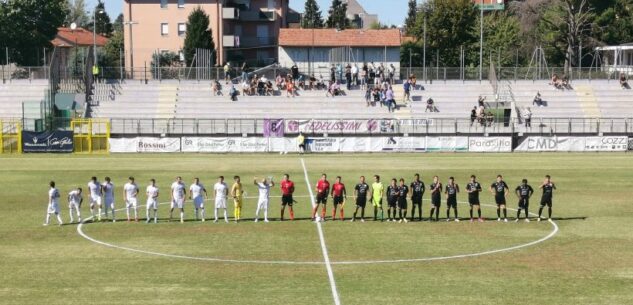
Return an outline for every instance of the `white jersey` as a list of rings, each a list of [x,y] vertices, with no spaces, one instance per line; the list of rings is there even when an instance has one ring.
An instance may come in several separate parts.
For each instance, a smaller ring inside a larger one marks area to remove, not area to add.
[[[258,182],[257,184],[259,191],[259,200],[268,200],[271,186],[270,185],[270,184]]]
[[[223,182],[221,183],[219,182],[215,184],[214,189],[216,192],[216,201],[219,200],[226,199],[227,195],[226,196],[228,188],[226,184]]]
[[[76,190],[74,190],[68,193],[69,202],[78,204],[79,203],[82,201],[82,196],[80,192]]]
[[[148,200],[156,198],[158,195],[159,190],[157,187],[150,185],[146,187],[146,193],[148,197]]]
[[[137,195],[139,190],[137,185],[135,183],[131,183],[129,182],[124,185],[124,189],[126,196],[127,199],[136,198]]]
[[[195,183],[191,185],[189,189],[191,194],[192,199],[193,198],[197,198],[201,196],[203,191],[205,191],[205,189],[203,185],[201,184],[195,184]]]
[[[184,183],[180,182],[174,182],[171,186],[172,194],[175,200],[176,199],[184,199],[185,191],[185,187]]]
[[[90,181],[88,184],[88,188],[90,193],[90,196],[93,198],[100,197],[101,195],[101,185],[97,182]]]
[[[105,197],[106,201],[110,201],[114,199],[114,185],[111,183],[106,182],[104,183],[103,183],[104,199]]]
[[[55,188],[54,187],[49,190],[48,195],[50,199],[50,203],[54,205],[58,205],[60,196],[59,191]]]

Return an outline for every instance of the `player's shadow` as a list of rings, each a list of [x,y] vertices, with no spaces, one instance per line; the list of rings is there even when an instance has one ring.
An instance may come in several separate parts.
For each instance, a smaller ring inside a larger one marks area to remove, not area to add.
[[[577,220],[585,220],[589,217],[582,216],[578,216],[580,217],[552,217],[552,220],[555,221],[560,221]]]

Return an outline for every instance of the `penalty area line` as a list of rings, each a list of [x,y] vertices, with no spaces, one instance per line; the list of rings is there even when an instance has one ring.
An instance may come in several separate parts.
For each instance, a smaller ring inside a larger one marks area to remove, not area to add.
[[[337,289],[333,271],[326,245],[322,227],[321,222],[317,220],[316,224],[321,246],[325,264],[335,305],[339,305],[341,304],[339,295]],[[307,185],[308,190],[310,194],[311,202],[314,209],[315,204],[316,206],[314,196],[309,180],[308,174],[305,163],[303,158],[301,158],[301,164],[303,168],[305,181]]]

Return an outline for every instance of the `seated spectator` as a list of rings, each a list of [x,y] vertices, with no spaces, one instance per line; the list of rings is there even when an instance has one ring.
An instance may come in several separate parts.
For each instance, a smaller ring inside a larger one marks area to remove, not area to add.
[[[561,89],[573,90],[573,89],[570,84],[569,77],[567,75],[563,75],[561,83]]]
[[[317,90],[320,90],[328,88],[324,79],[322,75],[320,75],[320,77],[318,81],[317,82]]]
[[[478,106],[485,107],[484,104],[486,98],[481,96],[481,94],[478,99]]]
[[[541,97],[541,96],[540,92],[537,92],[537,94],[534,98],[533,103],[533,105],[535,105],[539,107],[544,107],[544,103]]]
[[[264,88],[265,90],[265,95],[267,95],[274,96],[274,92],[273,85],[271,81],[267,81]]]
[[[251,81],[249,91],[249,95],[255,95],[257,93],[258,85],[258,79],[254,77]]]
[[[550,85],[554,86],[555,89],[563,89],[561,81],[558,76],[557,74],[553,74],[550,84]]]
[[[305,90],[305,79],[304,75],[299,75],[299,77],[297,81],[297,87],[302,90]]]
[[[486,121],[488,125],[487,125],[488,127],[492,126],[492,124],[494,121],[494,114],[493,116],[492,112],[488,112],[486,115]]]
[[[237,98],[238,92],[233,84],[231,87],[229,91],[230,100],[233,101],[237,101]]]
[[[257,82],[257,95],[262,96],[264,95],[266,90],[265,89],[265,85],[266,83],[262,81],[261,80]]]
[[[219,96],[223,95],[222,90],[222,86],[218,80],[215,80],[212,85],[213,95],[215,96]]]
[[[434,100],[431,98],[430,97],[427,101],[427,105],[425,111],[426,112],[430,111],[431,112],[437,112],[437,108],[435,107]]]
[[[471,122],[471,126],[473,125],[478,116],[477,113],[477,107],[475,106],[471,111],[470,118]]]
[[[330,88],[326,94],[326,98],[329,95],[333,97],[336,96],[342,95],[342,91],[340,88],[340,84],[337,82],[333,82],[330,87]]]
[[[294,83],[291,81],[289,81],[286,85],[286,97],[295,97],[295,90]]]
[[[250,95],[251,87],[250,89],[250,85],[245,79],[241,84],[241,89],[242,95],[247,96],[245,95]]]
[[[626,76],[624,72],[620,73],[619,81],[622,89],[631,89],[631,88],[628,83],[627,77]]]

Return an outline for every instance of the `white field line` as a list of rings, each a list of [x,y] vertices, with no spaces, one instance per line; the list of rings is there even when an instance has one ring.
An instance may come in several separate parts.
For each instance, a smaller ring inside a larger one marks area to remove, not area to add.
[[[321,246],[325,264],[335,305],[339,305],[341,304],[332,268],[327,249],[322,228],[321,222],[317,220],[316,224]],[[311,202],[314,209],[315,204],[316,206],[314,195],[312,190],[304,160],[305,159],[301,158],[301,163],[303,168],[305,180],[307,185],[308,190],[310,194]]]

